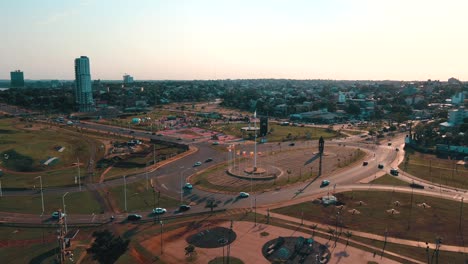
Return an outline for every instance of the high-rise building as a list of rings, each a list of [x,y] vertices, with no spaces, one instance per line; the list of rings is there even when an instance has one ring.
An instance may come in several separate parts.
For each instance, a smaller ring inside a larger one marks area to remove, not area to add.
[[[126,74],[123,77],[123,83],[126,84],[130,84],[134,82],[134,78],[130,75]]]
[[[15,88],[20,87],[24,87],[24,75],[22,71],[18,70],[12,72],[10,72],[11,80],[11,87]]]
[[[75,103],[77,107],[79,112],[90,112],[95,111],[94,101],[93,100],[91,79],[90,70],[90,66],[88,57],[84,56],[75,59],[75,89],[74,93],[75,97]]]

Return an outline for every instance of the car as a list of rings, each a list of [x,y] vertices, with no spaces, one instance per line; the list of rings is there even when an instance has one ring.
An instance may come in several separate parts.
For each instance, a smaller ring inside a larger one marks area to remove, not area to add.
[[[142,216],[137,214],[131,214],[127,216],[127,219],[131,221],[136,221],[142,219]]]
[[[397,151],[399,151],[399,148],[394,149]]]
[[[364,161],[363,164],[363,166],[367,166],[368,165],[368,161]]]
[[[179,137],[179,138],[176,139],[179,140],[179,141],[183,139]]]
[[[396,176],[400,175],[399,174],[399,173],[398,169],[393,168],[390,170],[390,174]]]
[[[163,134],[157,134],[157,136],[163,136]]]
[[[331,183],[330,182],[329,180],[323,180],[321,183],[320,188],[322,188],[327,186]]]
[[[219,143],[220,142],[216,141],[211,144],[213,145],[219,145]]]
[[[128,133],[132,134],[136,132],[135,131],[131,131]]]
[[[157,215],[162,214],[163,214],[167,212],[168,211],[164,208],[156,208],[152,210],[153,215],[154,214],[159,214]]]
[[[151,135],[156,135],[156,133],[154,132],[152,132]]]
[[[179,212],[187,211],[190,210],[191,206],[190,208],[190,205],[188,205],[182,204],[184,205],[180,205],[179,208]]]
[[[378,164],[378,168],[381,169],[385,168],[384,167],[384,165],[382,164]]]
[[[58,219],[60,218],[60,213],[62,217],[66,216],[66,214],[61,212],[60,212],[57,211],[53,212],[51,216],[53,217],[51,218]]]
[[[202,164],[202,162],[198,161],[199,162],[195,162],[193,166],[194,167],[201,166]]]
[[[391,146],[393,144],[390,142],[389,141],[388,146]]]
[[[189,183],[185,183],[184,187],[182,188],[187,189],[193,189],[193,185]]]
[[[205,160],[205,162],[209,162],[213,161],[213,158],[209,158]]]
[[[245,198],[249,197],[249,193],[244,192],[240,192],[239,195],[240,198]]]
[[[293,143],[290,143],[289,146],[295,146],[295,145],[294,141]]]

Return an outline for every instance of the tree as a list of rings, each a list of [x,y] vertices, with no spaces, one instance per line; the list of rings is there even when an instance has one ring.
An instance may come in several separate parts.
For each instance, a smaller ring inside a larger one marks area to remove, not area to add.
[[[335,229],[334,229],[330,227],[328,227],[327,233],[329,233],[330,237],[329,235],[329,240],[331,240],[335,233]]]
[[[185,247],[185,255],[191,257],[195,252],[196,254],[195,250],[195,246],[194,246],[191,244],[189,244],[189,245]]]
[[[312,229],[313,233],[312,232],[312,237],[314,237],[316,229],[317,229],[318,225],[319,224],[314,224],[309,227]]]
[[[352,232],[350,232],[349,230],[344,233],[347,238],[346,246],[350,245],[349,244],[349,240],[351,237],[352,236]]]
[[[120,237],[116,237],[108,230],[101,231],[97,231],[93,232],[93,237],[95,237],[95,240],[92,245],[87,251],[93,255],[93,259],[96,260],[100,263],[107,264],[115,263],[118,258],[127,250],[130,240],[127,239],[125,240]]]

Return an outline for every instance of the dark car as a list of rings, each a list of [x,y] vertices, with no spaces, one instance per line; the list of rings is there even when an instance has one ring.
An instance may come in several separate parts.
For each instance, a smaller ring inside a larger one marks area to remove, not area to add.
[[[365,160],[363,163],[363,166],[367,166],[368,164],[367,160],[366,162]]]
[[[179,210],[179,212],[188,211],[191,207],[188,205],[187,205],[183,204],[185,205],[180,205]]]
[[[213,158],[209,158],[205,160],[205,162],[209,162],[213,161]]]
[[[134,221],[139,220],[143,217],[141,215],[135,214],[131,214],[129,215],[128,215],[127,219],[131,221]]]
[[[289,146],[295,146],[295,143],[290,143]]]
[[[384,167],[384,165],[382,164],[378,164],[378,168],[381,169],[385,168]]]

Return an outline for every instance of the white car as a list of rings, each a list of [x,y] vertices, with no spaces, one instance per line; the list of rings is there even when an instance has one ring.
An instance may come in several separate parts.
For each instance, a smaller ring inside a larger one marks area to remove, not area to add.
[[[152,210],[153,214],[163,214],[167,212],[168,211],[164,208],[156,208]]]
[[[203,163],[199,161],[197,162],[193,165],[195,167],[203,165],[201,164]]]
[[[249,197],[249,193],[244,192],[240,192],[239,195],[240,198],[245,198]]]

